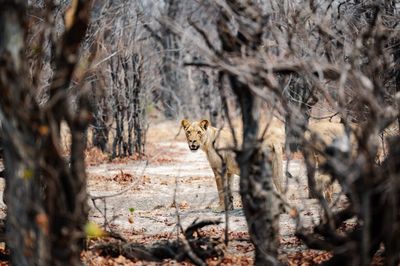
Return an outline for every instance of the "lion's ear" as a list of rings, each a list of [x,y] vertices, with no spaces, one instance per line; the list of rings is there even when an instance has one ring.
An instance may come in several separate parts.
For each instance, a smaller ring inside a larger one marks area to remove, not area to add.
[[[190,124],[190,122],[188,120],[184,119],[181,121],[182,128],[183,127],[185,130]]]
[[[210,124],[210,122],[206,119],[205,119],[200,122],[200,126],[205,130],[207,130],[207,129]]]

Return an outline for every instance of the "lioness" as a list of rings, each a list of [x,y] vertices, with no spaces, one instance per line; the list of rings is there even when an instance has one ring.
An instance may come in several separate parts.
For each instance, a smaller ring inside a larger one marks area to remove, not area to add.
[[[231,191],[230,189],[224,189],[225,182],[228,181],[227,185],[231,184],[233,175],[239,175],[240,171],[236,161],[234,152],[231,150],[234,148],[232,138],[230,132],[224,129],[218,129],[211,126],[209,121],[205,119],[197,122],[191,122],[185,119],[180,122],[185,132],[189,148],[192,151],[203,150],[206,154],[209,163],[214,173],[218,191],[219,199],[219,210],[225,210],[225,190],[227,193],[228,204],[227,209],[232,210],[233,206]],[[283,177],[282,150],[281,144],[271,137],[270,140],[265,142],[270,151],[272,164],[273,178],[274,183],[278,191],[281,192],[282,188],[281,181]]]
[[[334,186],[330,176],[318,169],[326,160],[323,154],[317,151],[324,151],[326,147],[330,145],[334,142],[341,143],[342,149],[350,152],[351,156],[355,156],[357,148],[356,138],[354,134],[360,129],[360,125],[355,124],[351,124],[351,133],[349,138],[346,136],[344,124],[338,122],[322,121],[310,123],[308,127],[309,131],[307,131],[305,136],[307,140],[312,142],[316,149],[315,151],[312,151],[312,158],[309,158],[317,170],[317,173],[315,177],[316,187],[323,195],[328,202],[332,201],[334,190]],[[377,150],[375,157],[376,162],[379,162],[384,156],[384,148],[378,136],[371,138],[371,145],[375,145]],[[339,148],[341,147],[335,145]]]
[[[309,160],[313,165],[317,171],[315,177],[316,188],[324,197],[328,203],[332,201],[333,196],[334,192],[334,186],[331,180],[330,176],[324,173],[319,170],[319,166],[323,164],[325,161],[324,155],[317,151],[324,151],[326,146],[330,145],[337,138],[344,136],[345,132],[343,124],[334,122],[324,121],[310,123],[308,127],[309,131],[306,131],[305,137],[308,141],[312,142],[316,150],[310,151],[310,156]]]

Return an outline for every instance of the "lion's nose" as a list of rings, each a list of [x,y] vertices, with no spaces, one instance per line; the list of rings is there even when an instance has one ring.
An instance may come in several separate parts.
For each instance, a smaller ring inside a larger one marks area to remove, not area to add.
[[[197,145],[196,140],[193,140],[189,142],[189,146],[192,148],[196,148]]]

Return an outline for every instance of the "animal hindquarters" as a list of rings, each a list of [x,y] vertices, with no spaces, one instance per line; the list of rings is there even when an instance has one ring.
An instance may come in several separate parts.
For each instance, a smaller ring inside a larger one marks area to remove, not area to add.
[[[328,203],[331,203],[333,198],[334,190],[334,184],[332,181],[330,176],[322,173],[317,172],[317,174],[315,177],[316,184],[316,188],[322,195],[325,198]]]

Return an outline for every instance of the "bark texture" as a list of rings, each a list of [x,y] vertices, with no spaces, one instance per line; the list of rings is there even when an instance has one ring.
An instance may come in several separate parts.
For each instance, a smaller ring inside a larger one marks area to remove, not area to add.
[[[88,210],[87,205],[86,182],[84,159],[85,137],[84,133],[90,117],[87,102],[84,96],[78,99],[78,112],[73,112],[68,108],[70,101],[67,92],[74,70],[79,58],[79,45],[85,35],[89,17],[90,1],[73,1],[66,14],[66,26],[64,34],[56,45],[54,57],[54,72],[50,87],[48,102],[40,106],[35,98],[35,89],[29,77],[25,49],[29,49],[26,38],[28,27],[26,1],[0,1],[1,8],[0,13],[0,116],[3,128],[4,160],[7,171],[6,180],[7,220],[6,231],[7,245],[10,250],[12,265],[80,265],[80,254],[84,237],[84,227],[86,223]],[[61,147],[60,129],[62,121],[66,121],[71,131],[72,138],[69,162],[64,159]]]
[[[278,263],[277,258],[279,243],[278,239],[279,231],[279,214],[278,201],[273,189],[271,163],[268,159],[267,151],[262,149],[262,142],[258,139],[259,121],[260,99],[253,93],[249,85],[242,81],[234,73],[224,72],[227,76],[233,91],[237,97],[241,109],[243,126],[243,144],[240,150],[237,154],[237,160],[240,167],[240,192],[244,211],[252,241],[255,246],[255,265],[275,265]],[[231,9],[236,11],[236,21],[238,24],[238,30],[235,34],[231,29],[230,15],[222,11],[219,19],[217,23],[217,28],[225,58],[236,56],[244,51],[248,54],[255,54],[261,43],[263,17],[261,15],[260,10],[249,2],[248,5],[242,5],[240,1],[226,1]]]

